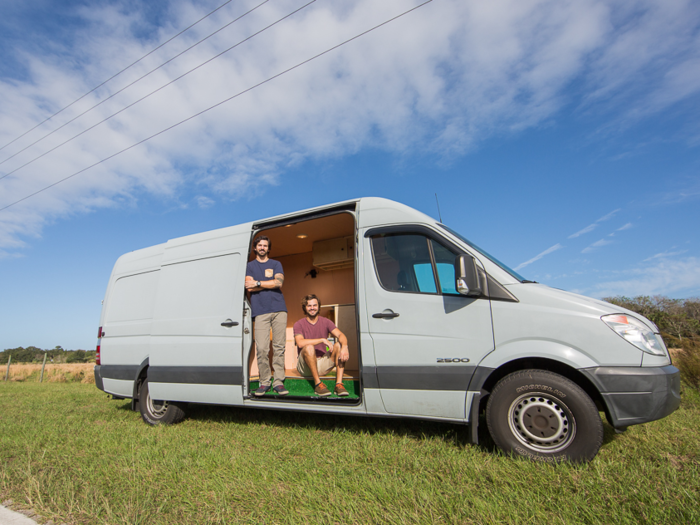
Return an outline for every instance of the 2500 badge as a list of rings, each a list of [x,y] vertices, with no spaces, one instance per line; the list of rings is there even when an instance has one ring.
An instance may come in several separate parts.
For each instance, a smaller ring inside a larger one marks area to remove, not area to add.
[[[470,362],[470,358],[437,358],[437,362],[440,363],[466,363]]]

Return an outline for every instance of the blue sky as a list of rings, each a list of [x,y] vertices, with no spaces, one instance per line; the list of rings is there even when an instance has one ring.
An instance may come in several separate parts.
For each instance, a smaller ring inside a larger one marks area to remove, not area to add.
[[[104,290],[113,264],[120,254],[180,236],[360,196],[379,196],[397,200],[437,217],[436,192],[443,221],[530,279],[593,297],[660,294],[680,298],[700,295],[700,4],[691,1],[497,0],[490,2],[435,0],[347,44],[247,92],[252,87],[422,3],[418,0],[316,1],[164,88],[169,82],[307,4],[309,0],[235,0],[37,128],[23,134],[225,2],[174,0],[162,5],[136,1],[0,1],[0,178],[0,277],[0,349],[25,346],[93,349]],[[90,166],[243,91],[229,101],[85,171]],[[256,6],[253,11],[162,67],[154,69]]]

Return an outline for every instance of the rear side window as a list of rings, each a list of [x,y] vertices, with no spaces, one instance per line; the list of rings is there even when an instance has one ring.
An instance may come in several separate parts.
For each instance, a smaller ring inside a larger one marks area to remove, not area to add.
[[[423,235],[399,233],[395,234],[377,235],[371,238],[372,248],[377,277],[382,287],[390,291],[432,294],[458,294],[455,288],[454,269],[455,254],[437,242]]]

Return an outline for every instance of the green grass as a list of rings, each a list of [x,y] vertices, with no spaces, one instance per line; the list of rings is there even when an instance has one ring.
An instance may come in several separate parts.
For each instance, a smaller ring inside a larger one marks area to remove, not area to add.
[[[618,436],[606,425],[605,443],[594,462],[583,466],[541,464],[502,456],[482,431],[482,445],[468,445],[464,427],[417,421],[334,416],[224,407],[191,406],[186,421],[171,427],[148,427],[129,408],[128,400],[114,401],[91,385],[76,384],[1,383],[0,388],[0,501],[10,500],[56,522],[95,524],[254,523],[493,523],[552,524],[585,523],[700,523],[700,397],[695,390],[684,388],[681,409],[664,420],[632,428]]]
[[[289,392],[289,396],[308,396],[318,397],[314,390],[313,379],[297,378],[292,379],[288,378],[283,382]],[[349,380],[342,381],[349,395],[344,399],[359,399],[359,381]],[[332,393],[330,398],[335,398],[340,397],[334,394],[335,383],[335,379],[320,379],[330,391]],[[250,393],[254,392],[259,387],[259,381],[250,381]],[[277,394],[271,390],[264,396],[272,396],[277,397]]]

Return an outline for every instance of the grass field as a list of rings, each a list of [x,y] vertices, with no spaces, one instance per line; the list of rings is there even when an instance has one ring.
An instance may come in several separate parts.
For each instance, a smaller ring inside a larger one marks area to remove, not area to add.
[[[76,381],[88,384],[94,384],[94,362],[92,363],[82,363],[58,364],[46,363],[44,370],[43,382],[58,382],[63,383]],[[42,365],[34,363],[29,364],[21,363],[19,364],[11,364],[8,372],[7,365],[0,367],[0,380],[4,380],[7,374],[9,382],[38,382],[41,378],[41,373]]]
[[[113,524],[236,523],[485,523],[551,524],[588,523],[700,523],[700,397],[694,389],[684,388],[681,409],[664,420],[632,428],[618,436],[606,425],[605,442],[595,461],[583,466],[540,464],[501,456],[483,431],[481,445],[468,445],[463,427],[416,421],[330,416],[191,405],[186,421],[171,427],[147,427],[129,407],[129,400],[115,401],[88,383],[0,382],[0,501],[13,500],[13,508],[31,509],[57,523]]]

